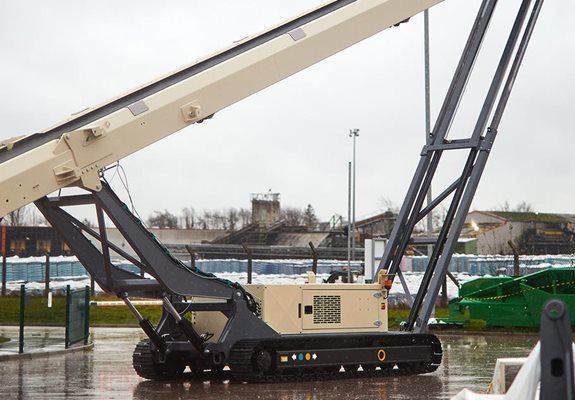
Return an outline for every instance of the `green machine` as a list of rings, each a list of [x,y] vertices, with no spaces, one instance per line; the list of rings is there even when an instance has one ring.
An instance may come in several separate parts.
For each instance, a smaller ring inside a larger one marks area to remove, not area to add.
[[[449,319],[445,322],[456,323],[468,323],[472,320],[484,320],[488,326],[515,327],[538,327],[540,322],[541,310],[546,301],[553,299],[559,299],[565,302],[570,311],[570,324],[575,326],[575,267],[553,267],[523,276],[515,277],[504,276],[496,277],[483,277],[465,283],[461,286],[458,298],[452,299],[449,303]]]

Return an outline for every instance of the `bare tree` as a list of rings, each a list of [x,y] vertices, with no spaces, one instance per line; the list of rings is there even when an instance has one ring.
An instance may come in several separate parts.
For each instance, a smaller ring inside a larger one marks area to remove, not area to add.
[[[286,222],[287,226],[301,226],[304,222],[304,212],[300,209],[293,207],[286,207],[281,210],[281,216]]]
[[[432,220],[433,229],[437,229],[437,228],[442,226],[446,218],[448,210],[447,209],[443,204],[438,205],[434,210]]]
[[[398,214],[400,209],[390,198],[384,196],[379,199],[378,204],[380,208],[386,211],[389,211],[395,214]]]
[[[200,225],[202,230],[206,230],[211,228],[212,224],[212,213],[208,210],[203,210],[202,214],[199,220]]]
[[[226,230],[231,226],[235,227],[229,229],[235,229],[238,222],[238,214],[237,210],[233,208],[221,211],[217,210],[203,210],[202,214],[198,216],[193,208],[184,208],[182,210],[181,225],[186,229],[200,228],[201,229],[222,229]]]
[[[531,204],[526,202],[527,201],[522,201],[515,207],[515,211],[519,212],[528,213],[534,212],[534,210]]]
[[[179,218],[180,222],[180,226],[186,229],[192,229],[197,228],[206,230],[207,229],[214,229],[235,230],[250,223],[251,217],[251,211],[242,208],[239,211],[235,208],[231,208],[220,210],[210,210],[204,209],[201,215],[198,215],[193,207],[187,207],[183,208]]]
[[[227,210],[227,218],[229,230],[234,231],[236,230],[239,219],[238,211],[234,208],[231,208]]]
[[[307,230],[312,230],[316,228],[319,221],[315,213],[315,211],[312,205],[308,204],[303,213],[304,225],[309,229]]]
[[[241,227],[243,227],[250,224],[252,215],[250,210],[244,208],[240,208],[238,212],[238,215]]]
[[[511,207],[508,201],[506,200],[504,203],[494,208],[495,211],[505,212],[509,212],[511,211]]]
[[[197,223],[197,216],[195,211],[193,207],[187,208],[189,207],[184,207],[182,210],[182,215],[181,219],[182,221],[181,226],[185,228],[186,229],[193,229]]]
[[[447,208],[443,204],[439,204],[431,211],[432,219],[432,225],[431,229],[436,230],[441,227],[442,227],[446,217],[447,213]],[[416,224],[415,229],[418,233],[423,233],[427,232],[427,219],[423,218]]]
[[[226,230],[227,228],[227,216],[221,212],[217,210],[215,210],[211,212],[211,223],[208,225],[210,229],[221,229]]]
[[[503,204],[495,208],[496,211],[509,212],[518,212],[527,213],[534,212],[534,210],[531,204],[526,202],[527,201],[522,201],[519,203],[513,208],[512,208],[507,200]]]
[[[45,226],[49,225],[48,221],[45,218],[37,209],[36,207],[31,207],[29,210],[28,220],[30,225],[33,226]]]
[[[24,206],[11,212],[7,214],[6,219],[6,223],[11,226],[22,226],[26,224],[27,220],[28,212],[29,214],[28,206]]]
[[[162,212],[158,211],[154,211],[152,215],[148,217],[147,223],[149,227],[156,228],[164,228],[173,229],[178,228],[178,218],[166,210]]]
[[[30,226],[47,226],[48,224],[47,220],[44,217],[32,204],[30,204],[9,213],[3,218],[0,218],[0,225],[21,226],[29,225]]]

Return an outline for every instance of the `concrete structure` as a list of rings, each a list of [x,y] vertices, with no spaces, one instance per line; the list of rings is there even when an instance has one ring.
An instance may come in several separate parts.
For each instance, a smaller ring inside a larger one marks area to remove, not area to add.
[[[360,234],[362,238],[385,237],[389,237],[396,219],[397,215],[390,211],[385,211],[387,212],[377,214],[355,222],[356,229]]]
[[[476,237],[477,254],[512,254],[512,249],[507,242],[512,241],[521,254],[563,254],[572,253],[575,249],[575,215],[569,214],[534,213],[491,211],[473,211],[468,214],[466,220],[466,230],[462,236]]]
[[[287,226],[286,222],[282,220],[270,226],[254,223],[248,225],[237,231],[230,232],[213,240],[211,243],[216,244],[239,244],[263,246],[303,246],[307,247],[309,242],[318,247],[324,245],[324,241],[328,238],[331,232],[309,232],[303,227],[295,227]]]
[[[199,229],[164,229],[152,228],[148,230],[161,242],[165,244],[175,245],[180,244],[196,244],[209,242],[227,233],[225,230],[209,229],[205,230]],[[107,228],[107,234],[109,238],[113,243],[121,245],[123,247],[127,246],[127,244],[120,234],[117,228]]]
[[[166,229],[150,228],[149,231],[163,244],[167,247],[181,247],[186,245],[206,243],[226,234],[228,231],[220,230],[181,229]],[[107,228],[106,231],[109,240],[130,254],[135,255],[127,241],[120,233],[117,228]]]
[[[51,226],[0,226],[0,251],[9,257],[16,255],[21,257],[42,256],[47,252],[53,256],[66,255],[72,255],[72,251],[62,240]],[[167,246],[181,246],[189,244],[197,244],[209,242],[228,233],[227,231],[221,230],[177,229],[166,229],[150,228],[149,231],[163,244]],[[132,255],[134,254],[126,240],[122,237],[117,228],[106,228],[107,236],[111,242],[117,245]]]
[[[273,193],[269,192],[264,194],[251,194],[252,212],[252,223],[268,226],[278,222],[281,218],[280,193]]]

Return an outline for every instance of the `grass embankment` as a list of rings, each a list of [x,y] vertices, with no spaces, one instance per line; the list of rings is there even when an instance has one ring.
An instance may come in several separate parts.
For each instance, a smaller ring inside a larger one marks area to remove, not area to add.
[[[51,309],[47,305],[47,298],[43,296],[28,296],[25,308],[25,324],[43,326],[65,326],[65,296],[54,296]],[[112,307],[90,306],[90,326],[138,326],[137,320],[125,305]],[[0,297],[0,325],[18,325],[20,318],[20,296],[15,296]],[[397,309],[391,308],[388,315],[389,330],[399,330],[401,322],[407,320],[410,310],[406,308]],[[154,324],[158,322],[161,315],[161,306],[137,306],[140,313]],[[485,321],[472,321],[464,327],[464,331],[506,331],[505,328],[486,327]],[[445,318],[449,315],[447,308],[436,308],[436,318]],[[100,301],[117,301],[117,298],[109,296],[96,296],[91,300]],[[532,331],[532,329],[524,328],[519,331]],[[2,339],[0,336],[0,344]]]
[[[389,309],[388,314],[388,328],[391,330],[399,330],[401,322],[407,320],[409,316],[410,310],[407,308],[401,308],[399,309]],[[448,318],[448,312],[447,308],[436,308],[435,313],[437,318]]]
[[[461,325],[449,324],[440,324],[432,326],[430,330],[437,332],[443,331],[447,333],[458,332],[464,333],[475,332],[479,333],[483,332],[502,333],[535,334],[539,332],[539,327],[534,327],[488,326],[486,321],[480,320],[472,319]],[[388,322],[389,330],[399,330],[401,322],[407,320],[410,311],[407,307],[400,309],[390,309]],[[435,308],[435,317],[439,319],[448,319],[449,313],[447,308]]]
[[[54,296],[51,309],[47,305],[47,298],[43,296],[28,296],[25,308],[25,325],[63,325],[65,321],[65,296]],[[90,306],[90,322],[92,326],[137,326],[137,320],[126,306],[103,307]],[[20,296],[15,296],[0,297],[0,325],[19,325],[20,311]],[[406,320],[409,314],[409,309],[389,309],[389,329],[398,330],[401,322]],[[161,306],[137,306],[140,313],[154,324],[158,321],[161,315]],[[119,299],[109,296],[98,296],[91,299],[97,301],[116,301]],[[447,309],[437,309],[436,313],[438,317],[447,317]]]
[[[41,325],[45,326],[65,324],[65,296],[53,296],[52,307],[48,308],[47,298],[42,296],[28,296],[25,308],[25,325]],[[95,326],[137,326],[138,324],[136,319],[126,306],[104,307],[98,307],[92,306],[90,309],[90,325]],[[15,325],[19,324],[20,318],[20,296],[7,296],[5,297],[0,297],[0,325]],[[138,309],[144,317],[149,318],[152,323],[157,322],[161,315],[161,306],[139,306]],[[98,296],[92,299],[98,301],[115,300],[119,300],[116,298],[105,296]]]

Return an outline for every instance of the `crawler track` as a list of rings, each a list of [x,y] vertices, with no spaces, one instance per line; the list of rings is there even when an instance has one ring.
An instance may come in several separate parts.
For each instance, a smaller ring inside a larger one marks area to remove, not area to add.
[[[146,379],[159,380],[176,379],[183,376],[185,365],[181,360],[172,359],[168,362],[162,363],[158,363],[154,356],[150,346],[149,340],[145,340],[138,343],[136,346],[132,356],[133,366],[138,375]]]
[[[264,383],[319,380],[333,380],[338,379],[422,374],[434,371],[440,365],[442,356],[441,344],[434,335],[426,334],[396,334],[359,335],[343,336],[338,335],[285,338],[270,340],[241,340],[232,348],[229,363],[233,380],[255,383]]]

